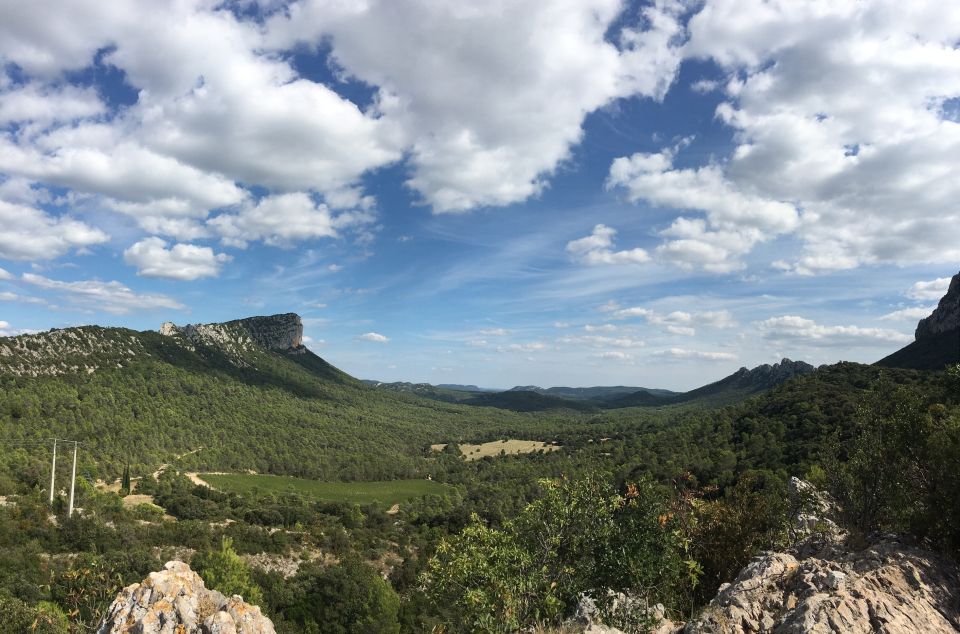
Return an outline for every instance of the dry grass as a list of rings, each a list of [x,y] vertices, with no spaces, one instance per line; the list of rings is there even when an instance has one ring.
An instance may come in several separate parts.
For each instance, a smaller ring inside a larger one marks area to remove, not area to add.
[[[141,494],[133,494],[123,497],[123,506],[127,508],[132,508],[142,504],[147,504],[156,505],[153,496]]]
[[[468,461],[480,459],[489,456],[497,456],[501,454],[514,455],[530,453],[537,451],[542,451],[546,452],[558,450],[561,446],[540,441],[508,439],[504,441],[494,441],[476,445],[472,444],[463,444],[459,445],[461,452]]]

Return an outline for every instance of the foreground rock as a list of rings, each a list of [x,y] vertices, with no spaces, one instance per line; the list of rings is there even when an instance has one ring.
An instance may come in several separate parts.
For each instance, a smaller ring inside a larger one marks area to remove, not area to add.
[[[960,631],[960,568],[947,559],[887,536],[862,549],[851,550],[841,541],[813,537],[787,552],[763,555],[743,569],[733,584],[724,586],[699,619],[685,625],[684,633],[725,633],[772,632],[786,634],[823,634],[836,632],[901,634],[914,633],[952,633]]]
[[[182,561],[170,561],[165,566],[165,570],[152,573],[142,583],[130,585],[120,593],[110,607],[107,615],[97,632],[103,634],[276,634],[272,622],[260,612],[259,607],[246,604],[240,596],[226,597],[218,591],[205,589],[203,580]]]

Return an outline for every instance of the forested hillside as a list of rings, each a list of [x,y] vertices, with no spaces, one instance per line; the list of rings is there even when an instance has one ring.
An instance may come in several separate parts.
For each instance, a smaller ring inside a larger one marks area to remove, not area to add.
[[[468,440],[479,434],[523,425],[522,420],[509,412],[450,406],[410,395],[370,389],[309,352],[293,355],[260,349],[244,351],[244,367],[212,346],[188,348],[172,337],[113,329],[85,328],[70,331],[81,341],[89,342],[84,352],[61,359],[69,366],[96,367],[94,371],[81,370],[33,377],[8,372],[0,374],[0,434],[8,444],[58,437],[84,442],[80,469],[94,477],[114,479],[129,461],[135,472],[151,471],[174,456],[202,448],[184,459],[182,466],[210,470],[246,469],[327,479],[381,479],[413,476],[425,469],[419,458],[429,444],[443,440]],[[8,471],[25,474],[39,484],[49,458],[39,447],[3,453]],[[48,338],[36,334],[26,346],[35,348],[42,359],[60,357],[58,348],[40,353]],[[115,354],[120,345],[104,346],[102,341],[121,341],[136,352]]]

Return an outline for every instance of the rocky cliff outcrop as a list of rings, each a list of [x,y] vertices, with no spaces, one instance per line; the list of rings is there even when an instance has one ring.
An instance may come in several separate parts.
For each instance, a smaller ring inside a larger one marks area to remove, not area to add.
[[[181,336],[196,344],[213,345],[219,347],[239,347],[245,349],[254,344],[265,349],[298,354],[304,350],[302,343],[303,328],[300,316],[294,313],[287,313],[270,316],[257,316],[220,323],[176,325],[171,322],[165,322],[160,329],[161,334],[169,336]]]
[[[758,391],[772,388],[793,378],[815,371],[815,367],[808,363],[801,361],[794,361],[788,358],[784,358],[778,363],[761,365],[751,369],[742,367],[730,377],[732,384],[738,387],[754,389]]]
[[[151,573],[143,582],[129,586],[122,591],[111,605],[104,621],[97,630],[98,634],[275,634],[273,623],[257,607],[245,603],[241,596],[226,597],[219,592],[205,588],[203,580],[182,561],[170,561],[163,571]]]
[[[869,633],[899,634],[928,633],[954,633],[960,630],[960,568],[949,560],[887,535],[862,549],[852,549],[842,540],[813,537],[786,552],[766,554],[745,567],[733,583],[725,585],[699,618],[687,624],[683,631],[688,634],[724,633],[735,634],[766,632],[786,634]]]
[[[938,334],[955,330],[960,326],[960,273],[952,278],[946,295],[942,297],[937,307],[930,316],[921,320],[916,328],[915,335],[916,340],[934,336]]]

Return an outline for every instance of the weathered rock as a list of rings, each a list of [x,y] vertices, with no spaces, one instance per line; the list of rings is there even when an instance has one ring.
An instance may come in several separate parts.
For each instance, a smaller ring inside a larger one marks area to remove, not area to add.
[[[129,586],[122,591],[111,605],[103,622],[97,631],[100,634],[276,634],[271,620],[263,615],[258,607],[247,604],[238,595],[228,598],[219,592],[206,589],[203,580],[182,561],[170,561],[163,571],[151,573],[143,582]]]
[[[598,605],[596,600],[588,594],[581,594],[572,619],[566,623],[568,631],[577,631],[583,634],[625,634],[622,630],[606,623],[635,623],[638,619],[644,621],[651,620],[654,624],[650,634],[679,634],[682,630],[682,624],[675,623],[666,617],[666,608],[661,604],[650,605],[643,599],[618,592],[608,590],[602,605]]]
[[[294,313],[287,313],[269,316],[257,316],[220,323],[176,325],[171,322],[161,324],[160,333],[167,336],[180,335],[196,343],[211,344],[254,344],[269,350],[297,352],[302,350],[303,325],[300,316]]]
[[[725,585],[698,619],[687,624],[684,631],[688,633],[728,633],[769,632],[783,634],[824,634],[836,632],[901,634],[914,633],[952,633],[960,630],[960,568],[947,559],[888,537],[861,550],[850,550],[842,541],[816,536],[788,552],[765,554],[744,568],[733,584]]]
[[[794,536],[796,540],[804,539],[815,533],[827,533],[831,535],[839,536],[842,532],[836,522],[839,512],[836,502],[828,493],[819,490],[810,483],[797,477],[791,477],[788,482],[788,494],[793,516],[795,517]]]
[[[915,332],[915,339],[920,340],[940,333],[952,331],[960,327],[960,273],[952,278],[946,295],[941,298],[937,307],[931,315],[921,320],[918,325]]]

